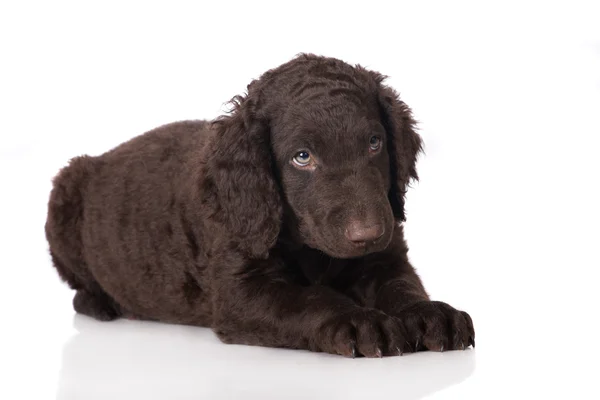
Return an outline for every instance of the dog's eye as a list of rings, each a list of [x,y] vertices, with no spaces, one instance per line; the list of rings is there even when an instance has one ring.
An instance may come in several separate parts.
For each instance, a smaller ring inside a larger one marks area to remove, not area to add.
[[[372,136],[369,141],[371,151],[376,151],[380,149],[381,145],[381,138],[378,136]]]
[[[310,154],[308,152],[304,151],[299,151],[293,158],[293,162],[299,166],[304,167],[310,164],[311,160]]]

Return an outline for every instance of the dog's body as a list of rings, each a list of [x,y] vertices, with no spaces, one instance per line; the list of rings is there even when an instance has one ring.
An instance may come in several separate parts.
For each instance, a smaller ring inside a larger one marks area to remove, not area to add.
[[[308,349],[348,355],[382,356],[423,349],[441,350],[463,348],[475,342],[470,316],[443,303],[431,302],[408,259],[402,228],[404,195],[409,179],[417,177],[414,167],[421,144],[408,109],[391,89],[381,85],[381,75],[331,59],[304,55],[264,75],[249,86],[248,97],[238,97],[233,114],[211,123],[204,121],[177,122],[141,135],[98,157],[77,157],[55,177],[46,227],[52,260],[62,278],[75,290],[74,307],[79,312],[107,321],[121,316],[212,327],[224,342]]]
[[[49,209],[48,234],[54,264],[74,289],[109,294],[96,300],[107,303],[98,317],[111,319],[119,315],[190,324],[211,325],[210,288],[201,283],[209,280],[204,276],[208,264],[206,252],[208,246],[194,232],[204,232],[203,226],[191,227],[192,222],[185,209],[188,185],[197,166],[203,162],[203,149],[213,131],[207,122],[197,121],[170,124],[137,137],[99,157],[77,157],[56,178]]]

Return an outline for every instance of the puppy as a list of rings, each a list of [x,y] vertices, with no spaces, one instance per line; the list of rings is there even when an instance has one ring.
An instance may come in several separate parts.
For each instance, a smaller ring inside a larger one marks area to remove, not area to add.
[[[163,126],[133,139],[98,157],[78,156],[54,178],[45,228],[52,260],[60,276],[76,291],[73,302],[76,311],[103,321],[123,317],[211,327],[223,342],[313,350],[349,356],[378,357],[422,350],[444,351],[474,346],[474,330],[470,315],[441,302],[431,301],[407,257],[407,247],[403,236],[404,198],[410,179],[417,179],[415,164],[422,145],[409,109],[394,90],[384,85],[381,74],[331,58],[305,54],[269,71],[249,85],[247,95],[234,97],[232,113],[212,121],[186,121]]]

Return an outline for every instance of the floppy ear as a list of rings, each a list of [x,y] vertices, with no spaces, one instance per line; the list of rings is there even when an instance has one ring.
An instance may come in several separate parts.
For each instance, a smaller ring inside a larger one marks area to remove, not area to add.
[[[255,111],[255,104],[250,100],[239,95],[231,101],[234,106],[233,113],[212,122],[216,130],[207,163],[204,190],[207,195],[204,199],[205,206],[213,208],[212,218],[222,224],[226,229],[233,246],[253,258],[266,258],[270,248],[274,245],[279,233],[282,216],[281,197],[272,166],[270,146],[270,134],[267,122],[258,118]]]
[[[384,77],[377,74],[376,78],[378,85],[378,99],[384,125],[388,134],[388,147],[390,155],[391,179],[391,187],[389,198],[395,218],[400,221],[405,221],[404,204],[404,198],[410,180],[418,180],[416,169],[417,158],[422,149],[422,139],[416,132],[416,122],[413,118],[411,110],[399,97],[398,93],[391,88],[382,84]]]

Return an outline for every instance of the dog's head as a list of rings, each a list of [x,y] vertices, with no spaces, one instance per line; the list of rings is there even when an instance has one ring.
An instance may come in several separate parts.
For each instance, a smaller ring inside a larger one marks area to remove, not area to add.
[[[277,239],[283,225],[296,240],[338,258],[349,258],[383,250],[390,243],[395,223],[404,220],[404,197],[409,181],[417,178],[415,163],[422,146],[410,110],[399,98],[394,90],[382,84],[383,76],[358,66],[354,67],[339,60],[309,55],[303,55],[277,68],[269,71],[248,86],[248,96],[235,98],[233,113],[216,121],[217,130],[208,164],[206,190],[214,194],[215,214],[227,227],[238,247],[253,257],[265,257]]]

